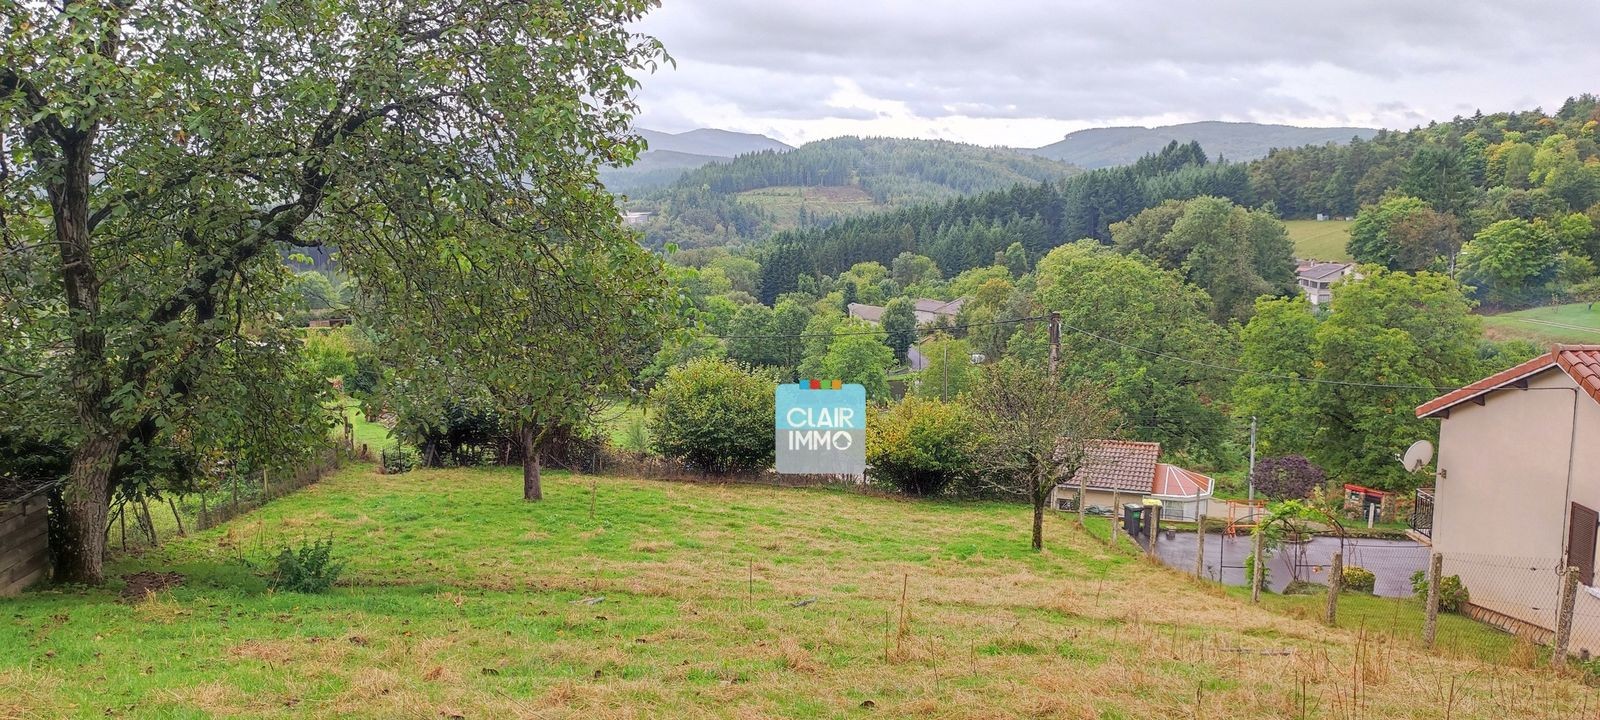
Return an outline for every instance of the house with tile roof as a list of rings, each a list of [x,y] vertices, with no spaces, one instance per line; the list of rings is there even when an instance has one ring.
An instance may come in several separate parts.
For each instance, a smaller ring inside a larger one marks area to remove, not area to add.
[[[1311,304],[1315,306],[1324,305],[1331,301],[1333,286],[1348,277],[1355,275],[1356,265],[1353,263],[1302,261],[1297,268],[1297,283]]]
[[[1063,511],[1077,511],[1081,485],[1084,490],[1088,507],[1114,507],[1118,503],[1136,503],[1147,497],[1160,500],[1163,519],[1194,520],[1204,511],[1214,489],[1213,478],[1171,464],[1159,462],[1160,443],[1122,440],[1099,440],[1089,445],[1077,475],[1060,483],[1053,489],[1050,506]]]
[[[964,298],[948,301],[924,298],[913,300],[915,317],[919,326],[934,324],[942,319],[946,319],[953,324],[965,302]],[[875,324],[879,323],[885,310],[884,306],[869,305],[861,303],[850,303],[847,307],[849,316]]]
[[[1556,345],[1543,355],[1421,404],[1415,415],[1441,421],[1434,489],[1420,491],[1412,527],[1442,555],[1445,575],[1459,575],[1470,594],[1471,612],[1477,617],[1543,640],[1554,628],[1560,568],[1577,567],[1581,585],[1576,612],[1581,616],[1600,616],[1600,589],[1595,576],[1597,536],[1600,532],[1600,345]],[[1600,654],[1600,627],[1574,626],[1572,650]]]

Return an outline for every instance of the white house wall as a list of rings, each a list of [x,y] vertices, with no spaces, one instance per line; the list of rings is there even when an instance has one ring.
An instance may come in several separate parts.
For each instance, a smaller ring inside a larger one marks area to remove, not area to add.
[[[1445,556],[1446,574],[1460,574],[1475,604],[1546,628],[1551,627],[1557,582],[1555,571],[1564,555],[1569,500],[1600,509],[1600,405],[1583,393],[1576,396],[1577,444],[1572,446],[1575,384],[1561,369],[1551,369],[1529,378],[1529,390],[1510,388],[1490,392],[1483,407],[1470,400],[1452,407],[1448,418],[1442,419],[1432,538],[1436,550]],[[1574,647],[1600,652],[1600,622],[1575,628]],[[1600,600],[1580,591],[1580,613],[1600,616]],[[1568,483],[1569,451],[1572,471],[1570,498]]]

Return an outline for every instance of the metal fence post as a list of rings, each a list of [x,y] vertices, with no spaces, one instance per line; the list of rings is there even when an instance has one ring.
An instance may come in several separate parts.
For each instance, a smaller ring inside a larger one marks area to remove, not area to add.
[[[1332,563],[1328,580],[1328,597],[1326,613],[1326,622],[1332,626],[1337,626],[1337,609],[1339,597],[1343,584],[1343,563],[1342,552],[1335,552],[1332,557]]]
[[[1560,601],[1554,638],[1551,662],[1553,667],[1562,668],[1566,663],[1570,642],[1579,572],[1577,567],[1567,567],[1563,574]]]
[[[1428,590],[1426,603],[1424,633],[1423,641],[1426,647],[1432,648],[1435,644],[1440,596],[1440,586],[1442,570],[1442,554],[1436,552],[1431,555],[1428,582]]]
[[[1252,594],[1252,603],[1259,603],[1264,571],[1264,559],[1262,558],[1263,536],[1262,528],[1258,527],[1253,529],[1252,574],[1251,582]]]
[[[1197,531],[1197,544],[1195,570],[1195,575],[1197,579],[1204,577],[1204,553],[1206,534],[1206,517],[1203,513],[1198,516]]]

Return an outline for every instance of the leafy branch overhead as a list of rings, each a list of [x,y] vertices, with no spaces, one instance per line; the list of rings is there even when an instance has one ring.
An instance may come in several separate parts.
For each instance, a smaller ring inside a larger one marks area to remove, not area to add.
[[[62,555],[63,577],[97,581],[106,503],[128,473],[112,469],[126,450],[171,445],[199,387],[234,361],[268,362],[282,355],[228,350],[231,342],[258,343],[274,322],[288,278],[279,254],[295,247],[327,247],[363,287],[398,287],[429,298],[435,312],[463,277],[433,271],[452,262],[462,272],[486,272],[509,251],[452,243],[449,235],[464,223],[497,230],[497,241],[559,275],[571,267],[556,248],[592,240],[617,225],[617,213],[595,178],[596,165],[629,162],[640,150],[629,130],[637,74],[668,60],[658,42],[628,29],[653,3],[641,0],[511,3],[472,3],[408,0],[379,7],[353,0],[140,3],[71,1],[16,5],[0,19],[0,136],[5,145],[0,180],[7,304],[18,316],[0,358],[30,358],[21,396],[31,400],[5,409],[4,425],[46,427],[74,450],[66,516],[77,542]],[[293,342],[269,341],[286,352]]]

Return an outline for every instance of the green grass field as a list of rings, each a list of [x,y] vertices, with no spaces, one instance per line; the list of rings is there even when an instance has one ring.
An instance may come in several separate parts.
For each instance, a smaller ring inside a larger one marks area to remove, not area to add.
[[[44,589],[7,602],[0,628],[0,717],[345,717],[378,718],[921,717],[1280,718],[1305,703],[1310,717],[1335,717],[1356,668],[1364,717],[1434,718],[1449,691],[1455,717],[1545,717],[1516,711],[1511,701],[1562,714],[1598,698],[1575,681],[1414,647],[1415,602],[1370,599],[1354,602],[1394,628],[1392,637],[1324,627],[1311,619],[1315,599],[1275,598],[1255,609],[1237,595],[1150,564],[1126,547],[1113,550],[1054,513],[1047,521],[1045,553],[1027,550],[1028,512],[1014,504],[911,501],[849,492],[548,475],[545,502],[523,503],[517,469],[431,470],[382,477],[363,464],[222,526],[110,564],[111,578],[144,570],[181,572],[183,585],[146,597],[119,598],[117,582],[103,590]],[[263,581],[267,557],[282,545],[327,536],[350,565],[339,587],[325,596],[275,593]],[[1490,631],[1452,615],[1443,634],[1468,633],[1480,644]],[[1105,521],[1093,521],[1090,533],[1105,537]],[[1515,701],[1497,688],[1518,687]]]
[[[1352,221],[1334,220],[1323,221],[1309,220],[1285,220],[1284,224],[1295,247],[1295,253],[1298,258],[1328,261],[1352,261],[1346,249]]]
[[[813,218],[845,218],[868,214],[883,210],[884,206],[876,203],[870,195],[858,187],[826,186],[816,187],[789,186],[773,186],[738,193],[738,200],[756,205],[772,214],[775,225],[779,228],[791,228],[798,225],[800,209],[804,208]]]
[[[1600,304],[1576,303],[1523,310],[1484,317],[1485,333],[1495,339],[1522,338],[1543,344],[1556,343],[1593,344],[1600,343]]]

